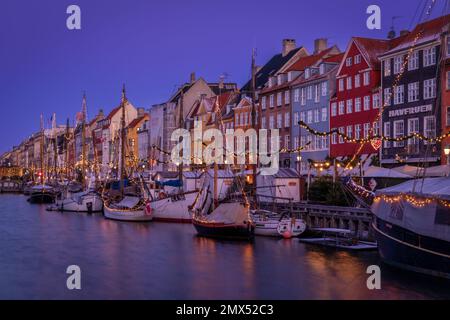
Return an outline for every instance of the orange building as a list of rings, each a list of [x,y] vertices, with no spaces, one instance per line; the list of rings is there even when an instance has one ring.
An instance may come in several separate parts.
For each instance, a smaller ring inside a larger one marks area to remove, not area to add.
[[[138,110],[138,117],[131,121],[127,128],[128,150],[128,155],[130,160],[137,162],[140,160],[139,157],[139,130],[146,121],[149,121],[150,118],[148,113],[144,113],[143,110]]]

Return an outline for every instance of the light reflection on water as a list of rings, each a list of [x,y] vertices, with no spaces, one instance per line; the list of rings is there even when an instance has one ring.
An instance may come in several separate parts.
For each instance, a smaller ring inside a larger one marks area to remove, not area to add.
[[[147,223],[121,223],[104,219],[101,215],[49,212],[42,206],[28,204],[23,196],[0,194],[0,298],[6,299],[229,299],[405,299],[450,298],[450,282],[393,269],[381,264],[382,272],[382,290],[369,291],[366,286],[366,269],[368,265],[380,263],[376,252],[353,253],[320,248],[300,243],[296,240],[288,240],[257,237],[253,243],[221,241],[197,237],[194,228],[189,224]],[[82,291],[66,290],[66,267],[72,264],[80,265],[82,272]]]

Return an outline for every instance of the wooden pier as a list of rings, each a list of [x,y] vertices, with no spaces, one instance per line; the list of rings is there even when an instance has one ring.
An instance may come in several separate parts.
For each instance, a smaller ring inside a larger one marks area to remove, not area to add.
[[[338,228],[353,230],[358,239],[363,240],[374,240],[371,228],[372,214],[369,209],[363,208],[346,207],[314,204],[286,202],[287,203],[260,203],[261,207],[265,209],[277,212],[291,212],[298,217],[302,218],[306,223],[309,228]]]

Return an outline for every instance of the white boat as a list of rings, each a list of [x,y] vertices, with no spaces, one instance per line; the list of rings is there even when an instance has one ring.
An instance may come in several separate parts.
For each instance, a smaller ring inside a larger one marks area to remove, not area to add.
[[[67,198],[62,200],[58,200],[54,205],[49,207],[49,210],[56,211],[84,212],[101,212],[103,209],[103,201],[100,195],[95,192],[91,191],[84,192],[72,194]]]
[[[151,208],[151,213],[155,221],[175,222],[190,223],[191,221],[191,215],[189,211],[189,206],[193,205],[197,195],[197,191],[194,192],[184,193],[165,196],[154,201],[150,202]]]
[[[132,196],[125,196],[120,202],[112,204],[105,203],[104,208],[104,216],[109,219],[117,220],[122,221],[151,221],[153,217],[150,208],[149,203],[143,203],[140,197]]]
[[[264,210],[252,210],[251,214],[255,225],[255,235],[268,236],[278,237],[282,236],[286,238],[296,237],[303,233],[306,229],[306,223],[301,219],[292,218],[288,217],[283,217],[276,213],[270,211]]]

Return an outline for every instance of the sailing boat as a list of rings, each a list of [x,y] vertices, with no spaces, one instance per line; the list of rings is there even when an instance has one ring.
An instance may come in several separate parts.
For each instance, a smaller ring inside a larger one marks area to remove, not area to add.
[[[96,179],[95,178],[95,174],[91,172],[91,173],[87,187],[85,188],[86,162],[87,157],[86,146],[86,125],[87,115],[86,94],[83,95],[82,106],[81,138],[82,147],[81,172],[81,186],[83,187],[81,192],[71,192],[70,187],[70,183],[67,187],[65,199],[59,200],[52,206],[48,208],[48,210],[59,211],[84,212],[92,213],[93,212],[101,212],[103,209],[103,201],[100,194],[97,193],[95,186]]]
[[[43,117],[41,114],[41,122],[40,126],[41,128],[40,132],[41,136],[40,147],[40,164],[41,166],[39,174],[41,184],[31,187],[30,196],[27,201],[33,204],[47,204],[55,202],[56,194],[55,190],[53,187],[46,184],[46,172],[44,162],[44,154],[45,134],[43,121]]]
[[[220,238],[224,238],[240,240],[251,240],[254,235],[254,223],[250,214],[250,204],[243,188],[242,184],[241,177],[237,176],[234,180],[234,191],[237,191],[238,197],[233,199],[231,191],[228,199],[220,203],[218,197],[218,164],[216,160],[214,163],[214,179],[212,185],[209,176],[205,176],[202,190],[199,193],[192,207],[192,222],[198,234],[202,236]],[[220,108],[216,108],[217,109],[220,117]],[[219,117],[216,117],[216,128],[217,122]],[[211,193],[214,195],[211,200]],[[211,186],[214,190],[211,192]],[[217,98],[216,103],[220,100]]]
[[[121,132],[120,145],[119,170],[118,178],[119,190],[114,190],[115,182],[110,183],[111,187],[104,202],[104,216],[109,219],[124,221],[151,221],[152,219],[151,209],[149,204],[140,193],[143,188],[143,182],[141,177],[140,180],[140,185],[135,188],[139,191],[131,191],[130,188],[125,189],[125,184],[129,182],[126,172],[125,154],[126,150],[125,145],[126,141],[125,114],[125,106],[127,102],[124,85],[122,92],[121,107],[122,112],[120,134]]]

